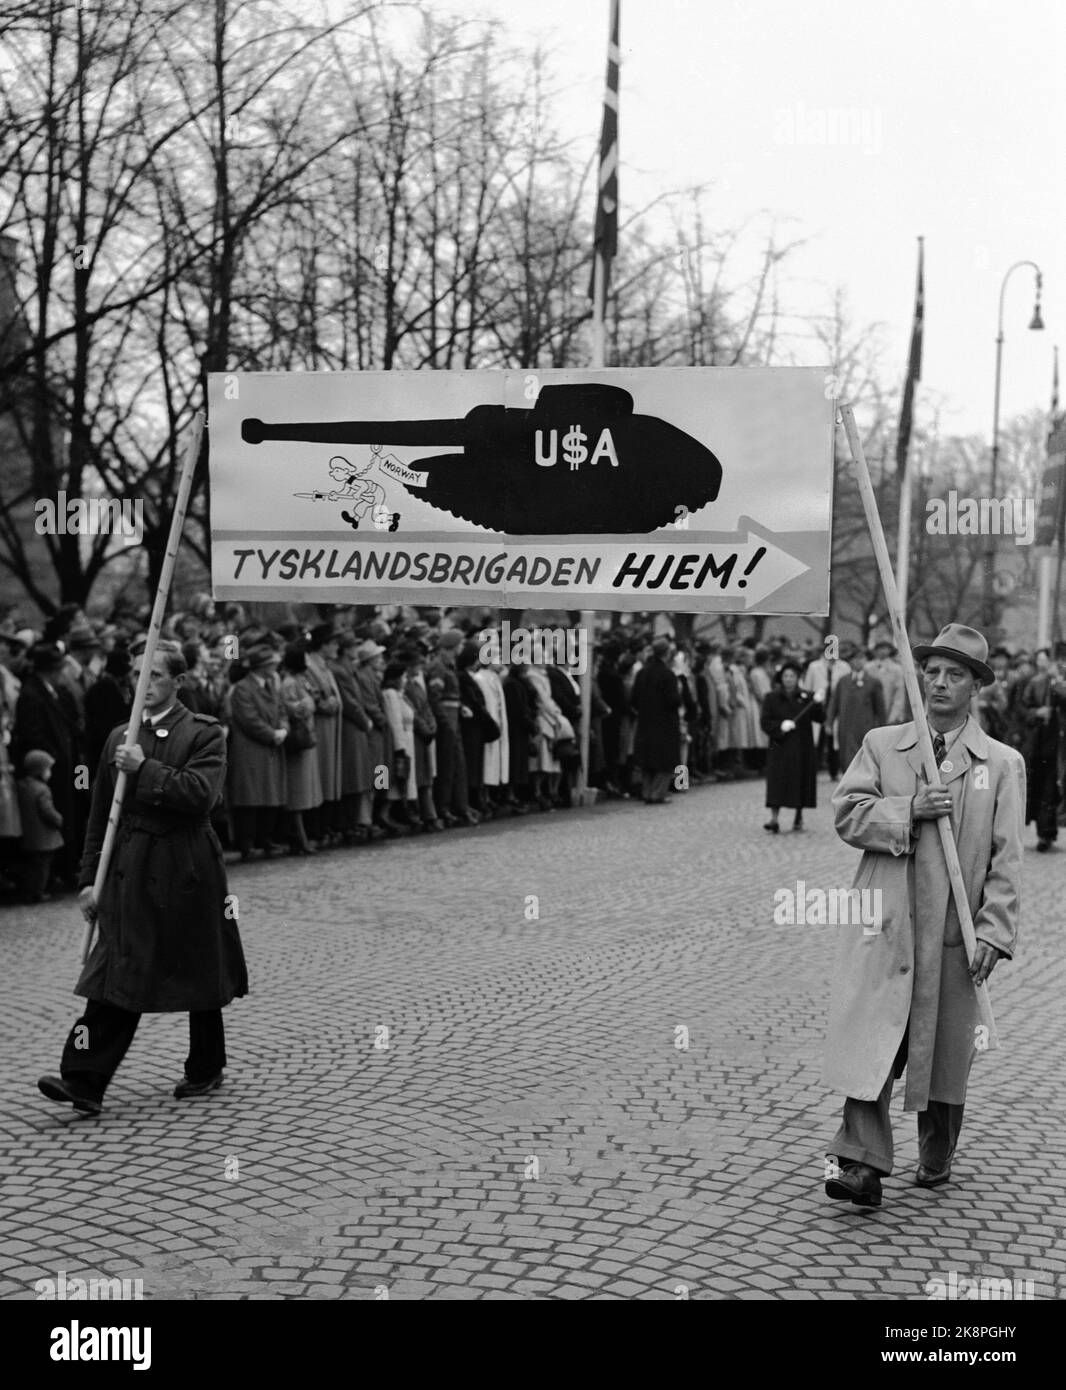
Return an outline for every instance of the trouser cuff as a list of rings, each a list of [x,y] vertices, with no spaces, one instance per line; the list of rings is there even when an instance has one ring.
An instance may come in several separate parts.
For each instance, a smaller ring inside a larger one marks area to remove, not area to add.
[[[884,1154],[847,1142],[836,1142],[833,1152],[839,1161],[862,1163],[874,1169],[882,1176],[887,1176],[891,1174],[893,1167],[893,1162],[892,1158]]]

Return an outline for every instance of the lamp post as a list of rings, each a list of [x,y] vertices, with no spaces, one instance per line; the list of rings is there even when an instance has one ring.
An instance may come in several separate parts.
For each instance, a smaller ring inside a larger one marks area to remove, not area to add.
[[[1005,292],[1011,273],[1024,265],[1035,270],[1036,284],[1035,301],[1033,315],[1029,326],[1029,330],[1042,330],[1044,326],[1041,314],[1042,273],[1034,261],[1018,261],[1008,268],[1003,278],[999,299],[995,374],[993,431],[992,442],[990,499],[994,500],[996,495],[999,449],[999,425],[1002,357],[1004,338],[1003,324]],[[986,552],[983,592],[984,624],[987,630],[993,625],[995,607],[994,588],[995,538],[990,532]]]

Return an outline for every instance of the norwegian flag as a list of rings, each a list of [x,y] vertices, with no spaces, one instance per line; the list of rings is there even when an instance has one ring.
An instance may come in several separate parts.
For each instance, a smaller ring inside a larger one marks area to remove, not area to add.
[[[897,441],[896,458],[898,475],[901,480],[905,472],[912,428],[915,384],[921,379],[921,369],[924,323],[924,239],[919,237],[919,254],[915,306],[909,357]]]
[[[605,288],[609,279],[610,265],[617,250],[618,214],[618,129],[620,0],[611,0],[610,31],[603,119],[601,131],[598,191],[594,239],[594,253],[603,257]],[[594,272],[589,293],[594,298]]]

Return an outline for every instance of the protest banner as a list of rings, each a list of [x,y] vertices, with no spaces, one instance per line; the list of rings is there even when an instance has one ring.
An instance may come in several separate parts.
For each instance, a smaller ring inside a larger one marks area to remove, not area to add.
[[[834,407],[822,368],[662,368],[626,370],[213,374],[209,380],[213,582],[216,598],[639,610],[827,614]]]

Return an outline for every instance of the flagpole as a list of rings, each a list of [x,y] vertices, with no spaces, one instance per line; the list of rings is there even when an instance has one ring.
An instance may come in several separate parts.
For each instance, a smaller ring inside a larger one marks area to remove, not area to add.
[[[910,537],[912,509],[912,469],[906,464],[901,483],[898,526],[896,574],[900,608],[905,628],[907,624]]]
[[[900,482],[896,575],[900,609],[906,630],[909,583],[909,563],[913,486],[908,457],[915,401],[921,368],[921,352],[924,329],[924,237],[918,236],[919,252],[915,310],[897,441],[897,472]]]
[[[126,748],[136,746],[156,648],[161,630],[197,462],[199,457],[205,420],[204,412],[198,411],[193,418],[186,452],[182,465],[167,546],[161,570],[150,622],[141,659],[142,665],[136,686],[124,744]],[[90,906],[97,909],[113,852],[127,780],[127,772],[120,770],[117,774],[108,820],[92,886]],[[81,951],[82,962],[87,961],[91,949],[95,921],[86,922]]]
[[[617,107],[620,19],[620,0],[611,0],[609,7],[608,60],[600,154],[593,272],[592,369],[601,370],[606,366],[607,251],[615,249],[617,229]],[[596,610],[581,610],[581,623],[587,634],[587,658],[580,680],[580,767],[578,797],[582,805],[596,799],[588,786],[595,628]],[[613,107],[613,140],[609,122]]]

